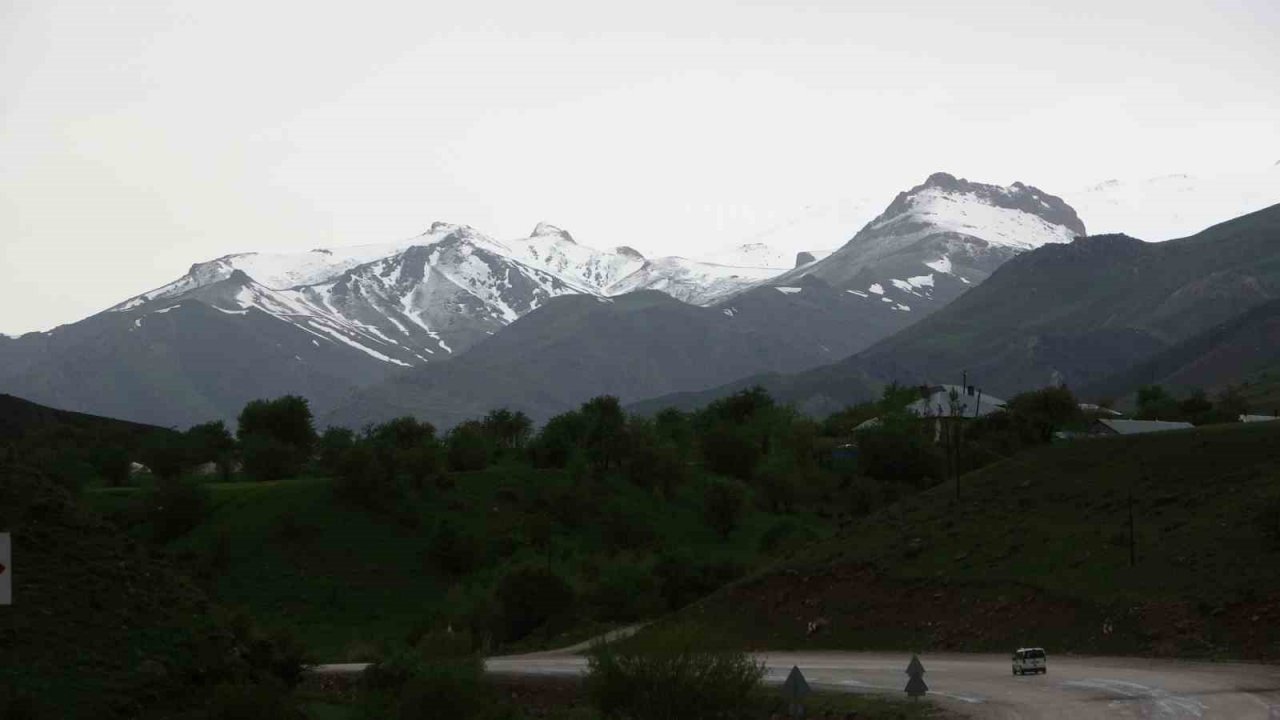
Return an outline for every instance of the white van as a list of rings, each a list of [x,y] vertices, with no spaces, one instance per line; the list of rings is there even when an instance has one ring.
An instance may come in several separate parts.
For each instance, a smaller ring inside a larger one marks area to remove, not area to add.
[[[1030,673],[1047,673],[1047,657],[1043,648],[1020,648],[1013,653],[1012,660],[1012,669],[1013,675],[1024,675]]]

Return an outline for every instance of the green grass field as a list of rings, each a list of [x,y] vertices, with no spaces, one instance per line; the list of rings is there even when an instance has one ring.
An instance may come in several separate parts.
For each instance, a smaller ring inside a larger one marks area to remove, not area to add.
[[[1058,651],[1145,653],[1218,657],[1274,658],[1280,656],[1280,543],[1275,512],[1280,503],[1280,424],[1258,423],[1141,436],[1089,439],[1038,449],[962,477],[959,503],[953,485],[944,485],[891,506],[761,574],[731,586],[676,617],[708,633],[746,646],[1003,650],[1021,643],[1049,645]],[[1136,564],[1130,566],[1129,495],[1133,496]],[[809,634],[808,622],[824,619],[822,630]]]
[[[793,537],[821,538],[832,532],[829,522],[811,515],[781,517],[749,507],[739,527],[725,540],[709,529],[702,516],[701,482],[690,482],[670,503],[618,479],[583,489],[581,518],[567,517],[561,505],[571,483],[564,472],[500,466],[482,472],[451,474],[453,488],[428,490],[387,515],[353,507],[337,499],[327,478],[301,478],[275,482],[208,483],[212,514],[192,532],[166,546],[223,604],[249,610],[260,622],[292,629],[317,658],[331,662],[366,659],[380,642],[401,642],[414,631],[451,621],[459,610],[481,602],[502,572],[524,563],[548,566],[570,579],[588,606],[596,583],[618,566],[648,567],[665,550],[706,563],[729,563],[750,570],[766,560],[761,538],[780,523]],[[438,524],[446,520],[477,543],[473,570],[455,579],[439,570],[430,558],[430,540]],[[84,494],[89,504],[143,539],[150,530],[140,519],[143,489],[97,489]],[[581,611],[579,622],[528,638],[521,646],[572,643],[612,625]]]

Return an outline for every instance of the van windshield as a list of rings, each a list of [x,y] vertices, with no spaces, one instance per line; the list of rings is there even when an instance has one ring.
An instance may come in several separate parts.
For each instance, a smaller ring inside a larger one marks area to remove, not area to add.
[[[1045,655],[1044,650],[1031,650],[1025,652],[1024,657],[1027,659],[1044,659]]]

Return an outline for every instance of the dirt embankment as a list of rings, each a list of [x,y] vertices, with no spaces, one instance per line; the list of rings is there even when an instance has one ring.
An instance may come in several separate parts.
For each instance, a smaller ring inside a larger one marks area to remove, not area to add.
[[[1031,586],[895,578],[866,565],[838,564],[811,574],[793,570],[777,572],[734,586],[694,612],[722,637],[733,638],[754,649],[811,648],[887,649],[909,647],[923,650],[972,651],[1005,651],[1023,645],[1052,645],[1058,652],[1205,658],[1224,657],[1270,661],[1280,659],[1280,594],[1214,607],[1190,602],[1166,601],[1095,603],[1051,594]]]

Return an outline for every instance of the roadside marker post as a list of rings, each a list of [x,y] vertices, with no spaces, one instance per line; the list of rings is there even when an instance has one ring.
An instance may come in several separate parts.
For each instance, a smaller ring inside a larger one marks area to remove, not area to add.
[[[0,533],[0,606],[7,606],[12,604],[12,576],[11,537],[10,533]]]
[[[913,653],[911,660],[906,670],[909,679],[904,691],[913,699],[917,699],[928,692],[928,687],[923,678],[925,671],[917,655]]]
[[[812,691],[798,666],[793,667],[783,685],[784,692],[789,700],[789,714],[794,718],[803,718],[806,713],[801,699]]]

